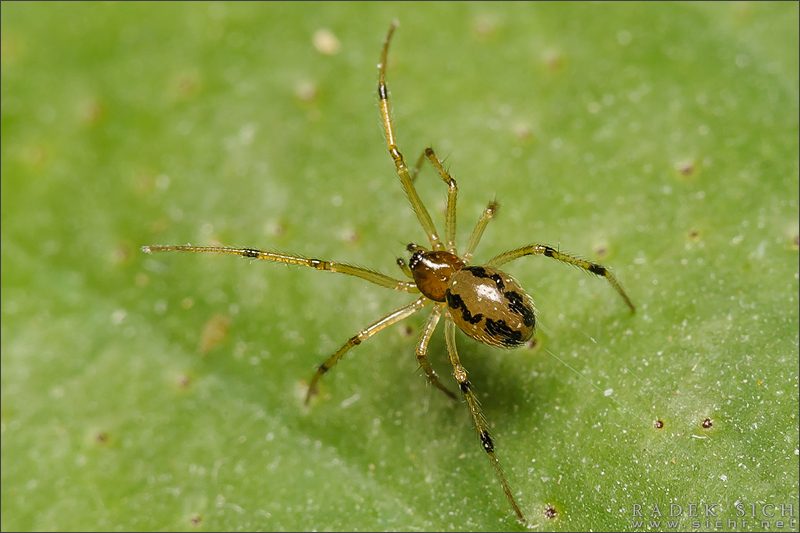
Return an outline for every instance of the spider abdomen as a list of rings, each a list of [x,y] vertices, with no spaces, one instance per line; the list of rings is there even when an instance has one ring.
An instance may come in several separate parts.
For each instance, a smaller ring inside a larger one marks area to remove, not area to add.
[[[535,309],[531,298],[511,276],[491,267],[469,266],[461,269],[452,275],[446,293],[446,300],[451,317],[457,326],[469,336],[479,341],[490,345],[502,347],[513,347],[525,343],[533,336],[535,328]]]

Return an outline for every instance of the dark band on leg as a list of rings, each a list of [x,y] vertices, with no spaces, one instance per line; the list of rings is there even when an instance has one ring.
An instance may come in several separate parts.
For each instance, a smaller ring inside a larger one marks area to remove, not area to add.
[[[596,274],[596,275],[605,276],[606,272],[606,268],[600,265],[596,264],[591,264],[588,269],[590,272]]]
[[[494,450],[494,445],[492,440],[487,430],[482,430],[480,433],[480,439],[484,449],[488,453],[492,453]]]

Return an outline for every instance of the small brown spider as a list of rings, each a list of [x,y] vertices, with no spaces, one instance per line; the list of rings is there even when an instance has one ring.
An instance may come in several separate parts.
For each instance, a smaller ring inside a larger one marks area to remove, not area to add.
[[[310,382],[305,400],[306,404],[316,392],[318,381],[350,350],[382,330],[407,318],[426,307],[432,308],[416,347],[416,359],[431,383],[452,399],[457,398],[439,379],[428,360],[428,344],[440,319],[444,315],[446,346],[455,379],[466,402],[482,447],[487,454],[509,502],[519,520],[526,523],[495,452],[495,445],[467,372],[460,361],[455,340],[455,326],[474,339],[493,346],[508,348],[519,346],[531,339],[535,330],[535,310],[532,299],[512,277],[497,268],[501,265],[527,255],[542,255],[579,267],[599,276],[605,277],[633,312],[635,307],[613,274],[603,266],[569,255],[547,245],[532,244],[497,255],[482,267],[468,265],[486,227],[498,210],[497,203],[489,202],[472,232],[463,254],[458,253],[455,245],[457,184],[444,167],[432,148],[425,148],[411,171],[397,147],[385,77],[388,49],[398,22],[393,22],[385,39],[380,57],[378,91],[380,112],[388,150],[394,162],[401,185],[430,243],[430,249],[414,244],[406,246],[410,256],[408,264],[400,257],[396,263],[411,281],[403,281],[375,271],[347,264],[248,248],[181,245],[152,245],[141,248],[146,253],[170,251],[226,254],[261,260],[311,267],[315,269],[351,275],[390,289],[421,295],[412,302],[389,313],[359,332],[319,365]],[[448,188],[445,224],[445,243],[441,240],[432,220],[414,186],[415,178],[427,158]]]

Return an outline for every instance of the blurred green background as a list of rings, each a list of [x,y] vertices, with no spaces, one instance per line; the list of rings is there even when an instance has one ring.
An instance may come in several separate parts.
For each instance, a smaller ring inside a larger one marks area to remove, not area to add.
[[[425,384],[412,353],[424,317],[415,317],[356,348],[323,380],[320,397],[306,410],[301,399],[314,367],[359,329],[410,298],[343,276],[225,257],[141,254],[142,243],[241,244],[363,264],[399,276],[394,260],[408,243],[424,237],[407,205],[383,144],[375,93],[379,47],[392,17],[400,20],[388,74],[401,150],[411,159],[432,143],[459,181],[459,238],[463,242],[486,202],[496,197],[503,207],[480,246],[477,262],[531,241],[554,245],[612,267],[639,307],[633,317],[604,281],[543,258],[525,258],[507,267],[536,299],[541,327],[536,346],[503,352],[459,336],[461,356],[482,401],[510,482],[532,525],[542,530],[667,529],[648,525],[653,506],[681,505],[680,529],[714,530],[716,520],[736,520],[736,529],[761,529],[767,505],[792,505],[796,529],[798,512],[798,3],[626,4],[353,3],[349,4],[44,4],[2,3],[2,529],[461,530],[519,529],[475,437],[467,411]],[[441,228],[444,189],[427,167],[419,187]],[[440,327],[430,349],[435,368],[451,381]],[[716,504],[717,518],[689,517],[689,505]]]

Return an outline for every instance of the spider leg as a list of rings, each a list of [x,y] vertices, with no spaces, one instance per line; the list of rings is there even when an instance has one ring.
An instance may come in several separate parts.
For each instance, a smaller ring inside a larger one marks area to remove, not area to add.
[[[408,278],[413,279],[413,274],[406,262],[403,258],[398,257],[395,262],[402,271]]]
[[[415,164],[413,169],[411,171],[410,175],[412,182],[415,182],[417,177],[426,158],[426,152],[423,150],[420,154]]]
[[[332,368],[349,350],[365,341],[380,331],[412,315],[422,309],[429,300],[425,297],[421,297],[413,302],[395,310],[376,321],[352,337],[332,355],[327,358],[323,363],[319,365],[316,372],[310,382],[304,403],[308,404],[312,396],[316,394],[318,382],[324,374]]]
[[[389,45],[394,32],[397,27],[396,20],[390,27],[384,42],[380,58],[378,92],[380,113],[386,139],[387,148],[395,164],[398,177],[414,212],[434,250],[443,250],[444,248],[430,215],[416,191],[409,169],[396,143],[394,128],[391,118],[391,110],[385,78],[387,60]]]
[[[480,240],[486,227],[496,214],[499,208],[499,204],[493,200],[486,207],[480,217],[470,236],[467,247],[463,256],[464,263],[469,263]]]
[[[549,246],[538,244],[533,244],[505,252],[491,259],[487,264],[488,266],[497,267],[510,261],[529,255],[543,255],[568,264],[574,265],[596,275],[604,277],[623,299],[632,312],[635,312],[635,307],[630,299],[614,275],[605,267],[559,251]]]
[[[425,148],[424,154],[434,167],[448,188],[447,205],[446,203],[445,235],[447,246],[447,250],[452,253],[456,253],[455,239],[456,229],[456,209],[458,188],[456,181],[443,166],[440,159],[436,155],[432,147]]]
[[[455,240],[456,226],[456,208],[458,187],[455,180],[444,167],[432,148],[428,146],[420,155],[411,173],[411,178],[414,182],[425,160],[428,159],[448,188],[448,194],[446,208],[446,218],[445,237],[447,245],[447,251],[456,254]]]
[[[427,355],[429,342],[433,334],[441,316],[442,306],[436,306],[430,315],[421,334],[416,350],[416,354],[417,360],[420,366],[425,372],[430,383],[440,390],[451,399],[456,400],[455,394],[442,384],[430,363]]]
[[[474,392],[466,370],[461,364],[457,351],[455,339],[455,324],[448,315],[445,320],[445,337],[447,349],[455,378],[459,385],[473,419],[474,425],[483,449],[486,453],[502,486],[504,492],[517,517],[525,525],[526,520],[515,499],[499,460],[495,452],[495,446],[488,429],[488,424],[484,416],[478,400]]]
[[[310,267],[319,270],[342,273],[348,275],[357,277],[378,285],[400,291],[415,293],[419,292],[414,283],[399,280],[372,270],[343,263],[306,258],[301,256],[278,253],[247,248],[240,248],[209,246],[175,245],[151,245],[142,247],[142,251],[147,253],[171,251],[201,253],[210,253],[235,255],[247,258]]]

